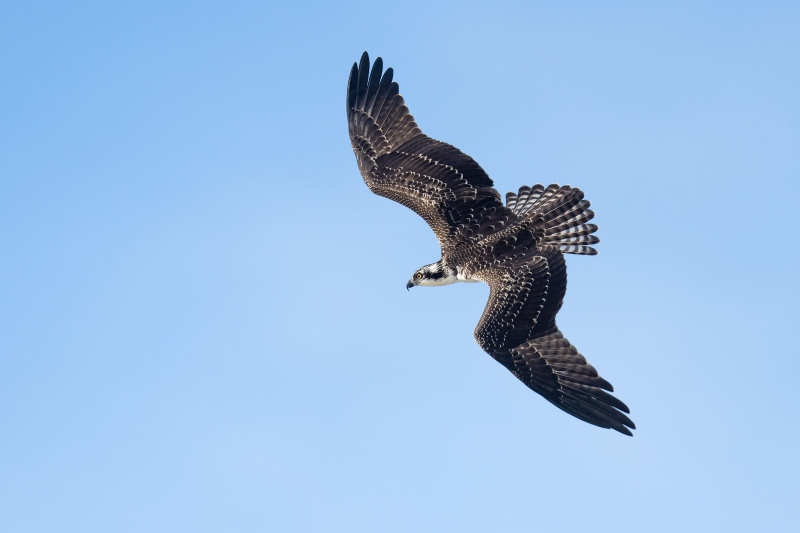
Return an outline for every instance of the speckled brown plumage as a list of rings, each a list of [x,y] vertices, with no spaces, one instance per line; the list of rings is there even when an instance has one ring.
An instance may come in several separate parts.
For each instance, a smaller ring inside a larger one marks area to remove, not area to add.
[[[609,393],[614,390],[558,330],[555,318],[563,303],[567,280],[564,253],[595,255],[597,225],[587,223],[595,216],[580,190],[568,186],[546,185],[523,186],[517,193],[507,193],[505,206],[488,175],[473,159],[456,148],[423,134],[405,105],[391,68],[384,72],[381,57],[371,67],[366,51],[358,64],[353,64],[347,90],[347,114],[350,138],[363,179],[373,192],[411,208],[431,226],[442,248],[442,258],[436,266],[458,281],[482,281],[490,285],[490,296],[474,335],[480,346],[530,388],[561,409],[586,422],[630,435],[635,426],[627,416],[628,407]]]

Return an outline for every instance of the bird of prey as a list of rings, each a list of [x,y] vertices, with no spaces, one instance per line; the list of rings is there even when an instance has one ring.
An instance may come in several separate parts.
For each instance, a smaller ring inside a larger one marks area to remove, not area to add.
[[[581,190],[569,186],[547,185],[522,186],[517,193],[507,193],[505,206],[491,179],[476,161],[453,146],[424,135],[404,103],[391,68],[383,72],[382,58],[377,58],[371,68],[367,52],[353,65],[348,82],[346,104],[350,139],[362,177],[373,193],[394,200],[416,212],[429,224],[441,245],[441,259],[416,270],[406,287],[447,285],[457,282],[486,282],[490,288],[489,300],[474,333],[479,345],[527,386],[564,411],[588,423],[629,435],[635,426],[627,415],[629,408],[610,393],[614,389],[558,330],[555,318],[562,305],[567,281],[564,253],[595,255],[597,225],[587,223],[595,216]]]

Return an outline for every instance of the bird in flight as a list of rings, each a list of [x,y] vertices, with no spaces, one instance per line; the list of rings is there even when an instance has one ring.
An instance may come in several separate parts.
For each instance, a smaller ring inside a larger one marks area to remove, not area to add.
[[[347,87],[347,116],[350,139],[362,177],[372,192],[395,201],[415,211],[429,224],[441,245],[441,259],[416,270],[406,287],[447,285],[458,282],[484,282],[490,286],[490,297],[474,333],[479,345],[527,386],[564,411],[588,423],[632,436],[630,429],[636,429],[625,404],[609,393],[614,389],[558,330],[555,318],[562,305],[567,281],[564,253],[595,255],[597,225],[587,223],[595,216],[581,190],[569,186],[547,185],[522,186],[517,193],[507,193],[505,206],[487,174],[473,159],[453,146],[424,135],[405,105],[391,68],[383,72],[382,58],[377,58],[370,69],[369,55],[365,51],[359,63],[353,64]]]

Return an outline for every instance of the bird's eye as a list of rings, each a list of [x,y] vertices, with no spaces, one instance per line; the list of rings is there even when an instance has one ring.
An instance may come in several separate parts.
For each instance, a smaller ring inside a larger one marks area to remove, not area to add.
[[[423,278],[423,274],[421,272],[417,272],[415,275],[415,277],[417,280],[421,280]]]

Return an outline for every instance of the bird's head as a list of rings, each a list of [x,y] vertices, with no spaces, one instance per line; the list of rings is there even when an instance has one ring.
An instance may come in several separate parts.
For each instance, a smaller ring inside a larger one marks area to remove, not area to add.
[[[451,284],[457,281],[456,273],[442,264],[441,260],[436,262],[422,267],[415,272],[405,287],[409,289],[414,286],[435,286]]]

